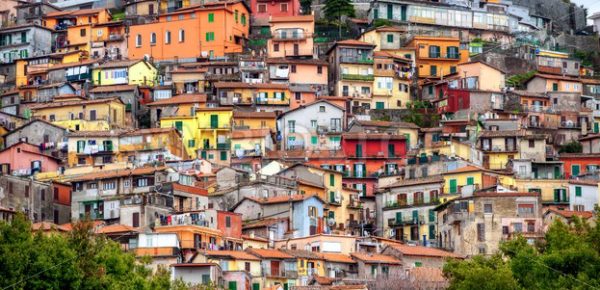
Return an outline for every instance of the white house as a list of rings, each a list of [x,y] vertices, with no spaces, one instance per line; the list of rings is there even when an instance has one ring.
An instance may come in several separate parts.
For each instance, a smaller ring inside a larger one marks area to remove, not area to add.
[[[346,129],[345,118],[345,109],[337,105],[326,100],[319,100],[296,108],[280,115],[277,121],[278,136],[281,146],[280,150],[304,150],[308,149],[317,150],[329,150],[340,149],[341,133]]]
[[[590,180],[570,180],[569,183],[569,202],[570,210],[575,211],[593,211],[595,206],[599,203],[599,198],[598,181]]]

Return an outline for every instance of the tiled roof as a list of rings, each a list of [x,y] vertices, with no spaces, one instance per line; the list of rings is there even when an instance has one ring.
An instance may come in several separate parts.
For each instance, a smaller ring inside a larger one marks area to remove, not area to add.
[[[547,210],[550,211],[562,216],[566,218],[571,218],[574,216],[576,216],[587,219],[593,217],[593,212],[589,211],[578,211],[562,210],[552,208]]]
[[[177,183],[172,183],[173,189],[177,191],[189,193],[204,196],[208,196],[208,192],[206,189],[202,189],[202,188],[184,185]]]
[[[96,86],[88,92],[93,93],[110,93],[115,92],[132,91],[136,89],[138,87],[135,85],[112,85],[108,86]]]
[[[381,26],[376,28],[375,30],[378,32],[406,32],[406,29],[402,27],[398,26],[392,26],[384,25],[386,26]]]
[[[496,197],[500,198],[509,197],[538,197],[540,194],[536,192],[476,192],[472,194],[475,197]]]
[[[365,126],[387,127],[398,128],[405,128],[418,129],[421,128],[417,125],[413,123],[407,122],[401,122],[379,121],[374,121],[360,120],[356,120],[355,123]]]
[[[132,130],[125,133],[120,136],[137,136],[142,135],[153,134],[168,133],[173,131],[178,132],[179,132],[176,128],[170,127],[166,128],[149,128]]]
[[[394,257],[386,255],[373,253],[368,253],[356,252],[351,254],[352,257],[361,261],[368,264],[377,263],[377,264],[381,263],[386,264],[402,264],[400,263],[402,262]]]
[[[78,10],[60,11],[56,11],[48,13],[44,16],[49,18],[52,17],[72,16],[85,15],[96,14],[107,9],[103,8],[97,8],[95,9],[82,9]]]
[[[360,46],[365,46],[373,47],[377,46],[371,43],[357,40],[350,39],[346,39],[348,40],[344,40],[335,42],[335,45],[341,45]]]
[[[320,253],[321,256],[324,260],[337,263],[343,263],[352,264],[356,263],[356,261],[352,259],[353,258],[349,255],[337,253]]]
[[[268,242],[268,239],[260,237],[255,236],[253,237],[252,237],[248,235],[243,235],[241,236],[243,240],[251,240],[264,242]]]
[[[112,130],[108,131],[73,131],[66,136],[71,137],[117,137],[127,131],[124,130]]]
[[[130,226],[126,225],[119,224],[115,224],[113,225],[109,225],[102,227],[95,232],[98,234],[112,234],[119,233],[134,232],[138,231],[136,229]]]
[[[305,157],[310,159],[321,158],[345,158],[345,153],[341,150],[319,150],[315,151],[295,150],[279,150],[275,151],[270,151],[266,152],[266,159],[284,159],[288,158],[293,159],[304,159]]]
[[[237,88],[260,89],[284,89],[282,90],[288,89],[288,85],[284,84],[270,83],[259,83],[251,84],[253,83],[235,82],[217,82],[213,84],[213,86],[218,89],[227,88]]]
[[[128,67],[133,65],[137,63],[143,61],[140,59],[136,60],[130,60],[114,61],[106,62],[98,66],[97,68],[103,68],[101,69],[108,68],[117,68]]]
[[[292,250],[282,249],[283,252],[292,256],[296,258],[307,259],[319,260],[323,260],[323,259],[320,254],[315,252],[304,250]]]
[[[266,128],[267,129],[257,129],[239,130],[235,130],[231,132],[231,139],[235,139],[254,138],[259,138],[264,137],[270,135],[270,129]]]
[[[581,81],[583,84],[593,84],[600,85],[600,79],[596,79],[582,78]]]
[[[85,100],[70,101],[58,102],[52,102],[35,104],[30,107],[32,110],[48,108],[53,108],[71,106],[81,106],[85,105],[98,104],[109,103],[113,101],[117,101],[122,103],[122,101],[118,98],[101,98],[103,99]]]
[[[500,137],[521,137],[526,135],[526,132],[523,130],[495,130],[497,131],[491,130],[484,130],[486,131],[481,131],[479,137],[489,138]]]
[[[264,259],[293,259],[294,257],[286,253],[279,250],[273,249],[259,249],[249,248],[245,250],[249,253],[257,256]]]
[[[53,223],[47,222],[39,222],[31,225],[31,227],[32,231],[36,231],[40,230],[45,231],[49,231],[53,230],[60,231],[68,231],[59,225],[57,225]]]
[[[409,274],[416,283],[416,285],[420,285],[417,283],[429,283],[433,282],[442,283],[447,282],[446,278],[444,277],[442,269],[438,268],[428,267],[414,267],[409,270]],[[447,287],[442,287],[445,288]]]
[[[536,73],[532,78],[537,77],[548,79],[560,80],[576,82],[580,82],[581,80],[578,78],[571,77],[559,75],[544,74],[540,73]]]
[[[461,257],[460,256],[450,252],[435,248],[430,247],[418,246],[411,246],[404,244],[389,244],[388,246],[393,248],[400,252],[404,255],[409,256],[420,256],[433,257],[446,258],[450,257],[455,258]]]
[[[71,67],[84,66],[93,65],[91,64],[97,63],[100,61],[96,59],[92,59],[90,60],[84,60],[79,62],[75,62],[60,64],[56,64],[46,69],[49,70],[47,71],[62,69],[66,69]]]
[[[459,66],[471,64],[479,63],[484,65],[501,72],[504,73],[506,73],[506,71],[491,64],[480,60],[473,60],[475,61],[471,61],[459,64]]]
[[[276,113],[274,112],[250,112],[238,111],[234,111],[233,114],[233,118],[271,118],[275,119],[276,117]]]
[[[530,97],[544,98],[548,98],[548,96],[540,93],[537,93],[524,90],[514,90],[506,92],[521,96]]]
[[[204,103],[208,100],[206,94],[180,94],[182,95],[177,95],[167,99],[163,99],[152,102],[147,104],[149,106],[153,106],[172,105],[179,104],[200,103]]]
[[[302,64],[323,65],[327,65],[328,63],[327,61],[318,59],[298,59],[278,58],[269,58],[265,60],[267,63],[276,64]]]
[[[395,59],[400,60],[407,63],[412,63],[412,60],[398,55],[387,51],[377,51],[373,53],[374,57],[378,57],[391,58]]]
[[[134,176],[152,174],[167,169],[167,167],[162,166],[160,167],[142,167],[134,169],[107,170],[89,173],[77,176],[71,178],[67,178],[67,181],[74,182],[80,181],[84,181],[98,179],[104,179],[121,177],[130,176]]]
[[[319,285],[332,285],[335,280],[334,278],[330,278],[330,277],[314,275],[313,278],[315,282]]]
[[[269,22],[273,23],[276,22],[310,22],[314,21],[314,16],[312,15],[299,15],[297,16],[286,16],[276,17],[272,17]]]
[[[357,132],[354,132],[350,133],[345,133],[341,136],[345,139],[349,139],[374,140],[405,140],[406,138],[405,136],[401,135],[395,135],[383,133],[375,133]]]
[[[242,251],[219,250],[218,251],[214,250],[216,251],[207,251],[205,252],[205,256],[214,257],[228,257],[232,259],[241,260],[245,260],[260,261],[261,259],[249,253]]]
[[[245,199],[247,199],[251,200],[260,204],[274,204],[290,202],[297,202],[302,201],[308,199],[312,197],[319,197],[316,195],[305,195],[297,194],[295,195],[287,195],[265,198],[245,197]]]
[[[408,179],[399,180],[396,182],[392,184],[386,186],[380,187],[383,188],[401,187],[408,186],[419,185],[424,184],[439,183],[443,183],[444,181],[443,177],[439,175],[435,176],[432,176],[424,178]]]
[[[462,173],[468,172],[481,171],[485,169],[478,167],[470,165],[468,166],[462,167],[457,169],[446,172],[445,174],[449,174]]]
[[[597,186],[600,182],[599,180],[576,179],[572,179],[568,181],[570,182],[568,183],[573,184],[584,185]]]
[[[256,228],[269,226],[275,224],[279,222],[286,221],[289,219],[287,218],[267,218],[247,223],[243,225],[243,228],[246,229]]]

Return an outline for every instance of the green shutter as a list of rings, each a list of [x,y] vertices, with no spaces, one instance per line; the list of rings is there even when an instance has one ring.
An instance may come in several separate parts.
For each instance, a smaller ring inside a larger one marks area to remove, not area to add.
[[[288,283],[284,283],[284,290],[289,290],[289,286]]]
[[[429,212],[429,222],[434,222],[435,220],[435,211],[432,209],[430,209]]]
[[[210,122],[211,128],[218,128],[218,115],[211,115],[210,118]]]
[[[559,202],[560,200],[560,190],[558,189],[554,189],[554,202]]]
[[[558,91],[558,83],[553,83],[552,88],[553,86],[553,91]]]
[[[258,283],[253,283],[252,286],[252,290],[260,290],[260,284]]]
[[[457,72],[456,66],[451,66],[450,69],[450,74],[453,74]]]
[[[457,181],[456,179],[452,179],[449,181],[450,193],[456,193],[457,191]]]
[[[393,43],[394,39],[394,35],[392,34],[388,34],[387,37],[387,42],[389,43]]]
[[[594,133],[599,133],[600,131],[599,123],[597,122],[595,122],[594,125]]]
[[[429,225],[429,239],[431,240],[435,239],[436,234],[435,231],[435,225]]]
[[[384,109],[385,105],[385,103],[383,102],[376,102],[376,109]]]
[[[378,19],[379,17],[378,9],[375,8],[374,11],[374,19]]]
[[[571,175],[574,176],[579,176],[580,172],[580,166],[578,165],[572,165],[572,170],[570,171],[572,171]]]
[[[209,13],[208,16],[208,22],[210,23],[214,22],[214,13]]]
[[[188,140],[188,147],[192,148],[195,147],[195,139],[192,139]]]
[[[211,282],[210,279],[210,275],[208,274],[203,274],[202,277],[202,284],[207,284]]]
[[[335,201],[335,192],[331,191],[329,193],[329,199],[330,203],[334,203]]]
[[[77,141],[77,153],[81,153],[85,150],[85,146],[86,142],[84,141]]]
[[[330,186],[335,186],[335,176],[334,174],[330,174]]]
[[[391,4],[387,4],[387,19],[393,19],[393,5]]]
[[[235,281],[229,281],[228,284],[228,289],[231,290],[237,290],[237,282]]]
[[[405,138],[406,150],[410,150],[411,146],[410,138],[410,134],[406,133],[404,134]]]
[[[356,144],[355,148],[356,150],[356,157],[362,157],[362,145],[360,144]]]
[[[225,161],[227,160],[227,151],[220,151],[220,160]]]
[[[578,197],[581,197],[582,195],[582,188],[580,186],[576,186],[575,189],[575,193],[577,194],[574,194]]]
[[[402,220],[402,212],[396,212],[396,224],[400,223]]]
[[[182,121],[176,121],[175,124],[176,129],[181,132],[182,130],[183,125]]]
[[[467,180],[467,185],[473,185],[474,183],[474,177],[468,177]]]
[[[395,157],[395,144],[388,144],[388,157]]]
[[[407,7],[406,5],[402,5],[401,8],[401,21],[406,21],[407,19]]]
[[[318,142],[318,137],[316,136],[311,136],[311,144],[316,145]]]
[[[419,222],[418,221],[418,210],[413,210],[412,213],[412,217],[413,221]]]

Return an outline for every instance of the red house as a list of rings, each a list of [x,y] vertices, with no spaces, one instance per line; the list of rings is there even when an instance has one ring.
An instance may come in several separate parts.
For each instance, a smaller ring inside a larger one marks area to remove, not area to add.
[[[563,153],[559,155],[559,160],[563,162],[565,178],[568,179],[590,172],[594,172],[600,169],[600,154],[574,153]]]
[[[241,214],[225,211],[217,210],[217,229],[223,232],[223,238],[225,242],[226,247],[231,250],[236,250],[241,249],[242,245],[242,216]]]
[[[278,0],[274,1],[258,0],[250,0],[250,5],[252,13],[253,22],[257,24],[256,26],[268,26],[268,21],[270,16],[276,17],[285,16],[294,16],[299,15],[300,9],[300,5],[299,0]]]
[[[369,197],[373,196],[376,186],[378,177],[382,175],[392,175],[397,174],[400,165],[401,159],[406,157],[407,150],[406,145],[406,136],[393,135],[382,133],[360,133],[347,133],[342,135],[341,146],[346,158],[344,174],[344,182],[345,186],[361,190],[361,197]]]
[[[39,147],[34,145],[23,142],[19,142],[0,151],[0,166],[2,174],[11,174],[15,173],[18,175],[31,175],[40,172],[58,171],[60,159],[54,157],[41,152]]]

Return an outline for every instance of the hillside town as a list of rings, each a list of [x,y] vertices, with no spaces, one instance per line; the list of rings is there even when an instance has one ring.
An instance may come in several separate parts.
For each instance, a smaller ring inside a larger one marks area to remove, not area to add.
[[[559,0],[129,0],[1,0],[0,9],[0,220],[9,223],[20,213],[32,223],[32,231],[50,235],[68,235],[80,221],[92,222],[94,235],[106,237],[137,258],[151,258],[150,271],[167,270],[172,280],[230,290],[411,289],[447,289],[450,283],[443,267],[448,260],[467,261],[476,256],[494,256],[505,241],[524,239],[531,245],[543,242],[552,222],[595,224],[600,187],[600,13],[588,13],[590,7]]]

